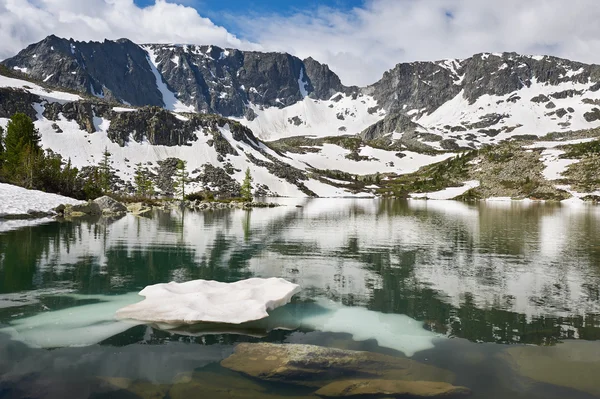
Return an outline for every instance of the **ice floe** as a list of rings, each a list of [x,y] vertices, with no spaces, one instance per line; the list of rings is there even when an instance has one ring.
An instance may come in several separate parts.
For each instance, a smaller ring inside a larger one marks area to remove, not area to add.
[[[139,294],[146,297],[143,301],[120,309],[116,314],[119,319],[133,319],[142,321],[178,325],[195,324],[201,322],[236,324],[262,319],[268,316],[268,311],[288,303],[294,295],[300,291],[300,287],[281,278],[253,278],[232,283],[224,283],[215,281],[197,280],[180,283],[173,282],[149,286],[143,289]]]

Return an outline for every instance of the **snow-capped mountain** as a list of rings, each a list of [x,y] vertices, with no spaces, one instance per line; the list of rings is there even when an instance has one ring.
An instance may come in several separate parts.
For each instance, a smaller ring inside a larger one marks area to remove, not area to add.
[[[192,111],[218,114],[236,119],[252,129],[257,137],[268,140],[300,135],[327,136],[346,134],[361,134],[367,141],[377,139],[382,143],[419,148],[454,149],[502,140],[513,135],[537,135],[551,132],[583,129],[600,126],[600,67],[547,56],[525,56],[514,53],[478,54],[463,60],[403,63],[385,73],[381,80],[368,87],[348,87],[326,66],[310,58],[303,60],[285,53],[263,53],[224,49],[214,46],[162,45],[138,45],[126,39],[100,42],[79,42],[50,36],[41,42],[31,45],[12,58],[3,61],[4,65],[50,84],[137,106],[154,105],[177,111]]]
[[[290,151],[269,146],[255,137],[252,131],[238,122],[218,115],[170,111],[157,106],[137,107],[125,107],[89,96],[54,90],[36,83],[0,74],[0,126],[5,126],[13,113],[22,112],[30,116],[39,130],[43,147],[57,152],[78,168],[99,164],[105,148],[112,154],[111,158],[118,177],[126,183],[132,181],[136,164],[142,163],[155,172],[157,187],[164,192],[173,192],[172,177],[178,159],[185,160],[192,179],[187,191],[209,189],[217,194],[238,195],[245,170],[249,168],[254,179],[253,186],[255,195],[306,196],[352,196],[359,192],[364,195],[376,187],[365,190],[359,190],[333,178],[332,173],[345,173],[349,176],[390,172],[413,172],[421,166],[447,158],[450,154],[426,155],[406,151],[401,159],[393,152],[364,145],[350,149],[342,143],[321,143],[306,151]],[[335,168],[345,172],[328,171]]]
[[[547,56],[525,56],[512,53],[475,55],[467,59],[399,64],[370,87],[345,87],[333,71],[311,58],[303,60],[285,53],[257,53],[209,46],[136,44],[126,39],[100,42],[79,42],[51,36],[1,63],[16,75],[0,77],[0,118],[7,118],[16,112],[26,112],[41,130],[43,145],[71,158],[78,167],[97,163],[105,146],[114,154],[121,178],[131,180],[133,166],[139,161],[156,165],[170,158],[187,159],[190,168],[205,177],[204,185],[228,186],[241,180],[244,168],[251,167],[259,192],[283,195],[346,195],[357,191],[346,184],[356,175],[373,175],[377,173],[411,173],[421,166],[452,157],[454,151],[498,142],[516,136],[538,136],[555,131],[563,132],[600,127],[600,67]],[[344,174],[344,181],[335,180]]]

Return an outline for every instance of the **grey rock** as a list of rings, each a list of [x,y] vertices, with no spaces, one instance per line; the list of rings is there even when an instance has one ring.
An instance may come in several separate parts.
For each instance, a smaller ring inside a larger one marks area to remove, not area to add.
[[[111,214],[115,215],[119,214],[126,213],[128,209],[125,205],[119,202],[108,196],[104,196],[94,200],[93,202],[98,205],[103,215],[104,214]]]
[[[588,122],[592,122],[598,120],[600,120],[600,110],[599,108],[595,108],[591,111],[583,114],[585,120]]]
[[[454,376],[451,372],[404,358],[394,357],[368,352],[362,352],[299,344],[243,343],[235,347],[235,353],[221,362],[222,366],[262,380],[317,387],[325,386],[341,377],[348,378],[388,378],[398,380],[419,380],[453,382]]]
[[[22,89],[8,88],[0,88],[0,118],[10,118],[16,113],[23,113],[30,117],[33,121],[37,120],[37,113],[33,106],[33,104],[42,102],[41,98]]]

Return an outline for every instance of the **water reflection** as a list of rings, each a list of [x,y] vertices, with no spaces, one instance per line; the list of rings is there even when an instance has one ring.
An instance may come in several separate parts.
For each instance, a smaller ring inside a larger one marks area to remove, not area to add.
[[[395,341],[395,334],[414,334],[406,326],[416,320],[434,333],[424,332],[422,348],[415,351],[414,359],[456,372],[458,384],[471,387],[476,398],[589,398],[596,394],[597,349],[600,331],[600,208],[516,203],[488,203],[469,205],[455,202],[327,199],[309,200],[278,199],[287,206],[265,209],[206,212],[177,211],[156,212],[148,217],[128,216],[118,220],[84,220],[16,228],[0,224],[0,326],[28,332],[32,341],[52,337],[64,344],[99,343],[85,348],[33,349],[0,332],[0,397],[116,397],[115,387],[106,388],[106,378],[119,378],[165,385],[205,366],[222,377],[233,378],[215,366],[240,342],[285,342],[313,344],[402,355],[408,338]],[[124,298],[132,302],[136,293],[148,284],[196,279],[235,281],[253,276],[285,278],[302,286],[303,291],[278,317],[241,334],[219,334],[201,329],[166,331],[145,325],[125,326],[114,324],[110,316]],[[337,303],[336,320],[314,310],[325,300]],[[35,328],[58,314],[70,319],[71,324],[58,323],[56,329]],[[383,328],[359,324],[363,318],[392,326],[389,338]],[[66,328],[77,329],[81,341],[67,342]],[[556,365],[549,374],[537,372],[547,360]],[[517,343],[548,345],[562,343],[552,348],[522,346]],[[125,397],[133,397],[127,391],[118,391]]]
[[[38,294],[67,289],[80,294],[121,294],[135,292],[150,284],[203,278],[234,282],[249,277],[283,277],[302,286],[301,300],[326,298],[351,306],[361,306],[377,311],[402,314],[425,322],[431,331],[478,342],[515,343],[551,343],[568,338],[597,339],[600,335],[600,234],[600,215],[597,208],[536,204],[497,203],[470,205],[455,202],[374,200],[280,200],[288,204],[280,208],[207,212],[176,211],[155,213],[150,217],[129,216],[115,221],[82,220],[29,227],[0,234],[0,323],[47,308],[56,309],[70,305],[61,295]]]

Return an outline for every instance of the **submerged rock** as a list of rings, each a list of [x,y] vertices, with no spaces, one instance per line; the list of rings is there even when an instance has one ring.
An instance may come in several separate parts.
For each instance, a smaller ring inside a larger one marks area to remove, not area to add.
[[[177,383],[171,387],[168,397],[172,399],[202,398],[219,399],[223,398],[266,399],[275,399],[283,397],[275,393],[268,392],[266,387],[253,380],[231,373],[196,372],[189,376],[186,376]],[[285,398],[292,399],[315,398],[314,396],[290,396],[286,395]]]
[[[600,396],[600,383],[598,379],[600,372],[600,342],[592,341],[567,341],[552,347],[532,346],[517,346],[507,349],[503,356],[513,367],[517,373],[534,381],[566,387],[586,392]]]
[[[421,381],[419,380],[453,382],[455,376],[452,372],[431,366],[425,365],[409,359],[389,356],[376,353],[345,350],[308,345],[294,344],[242,343],[237,346],[233,355],[220,362],[222,366],[263,380],[315,387],[322,387],[342,378],[380,378],[398,380]]]
[[[174,325],[196,324],[201,322],[239,324],[255,320],[259,320],[269,316],[268,311],[288,303],[295,294],[300,291],[300,287],[281,278],[272,278],[266,279],[253,278],[232,283],[224,283],[215,281],[197,280],[180,283],[173,282],[148,286],[138,293],[146,297],[143,301],[123,308],[117,311],[116,316],[121,319],[129,319]]]
[[[377,397],[385,395],[389,395],[394,397],[401,396],[408,396],[412,398],[441,398],[465,396],[471,393],[470,389],[442,382],[418,381],[384,380],[381,379],[363,380],[351,380],[337,381],[327,385],[317,391],[316,395],[324,397]]]

